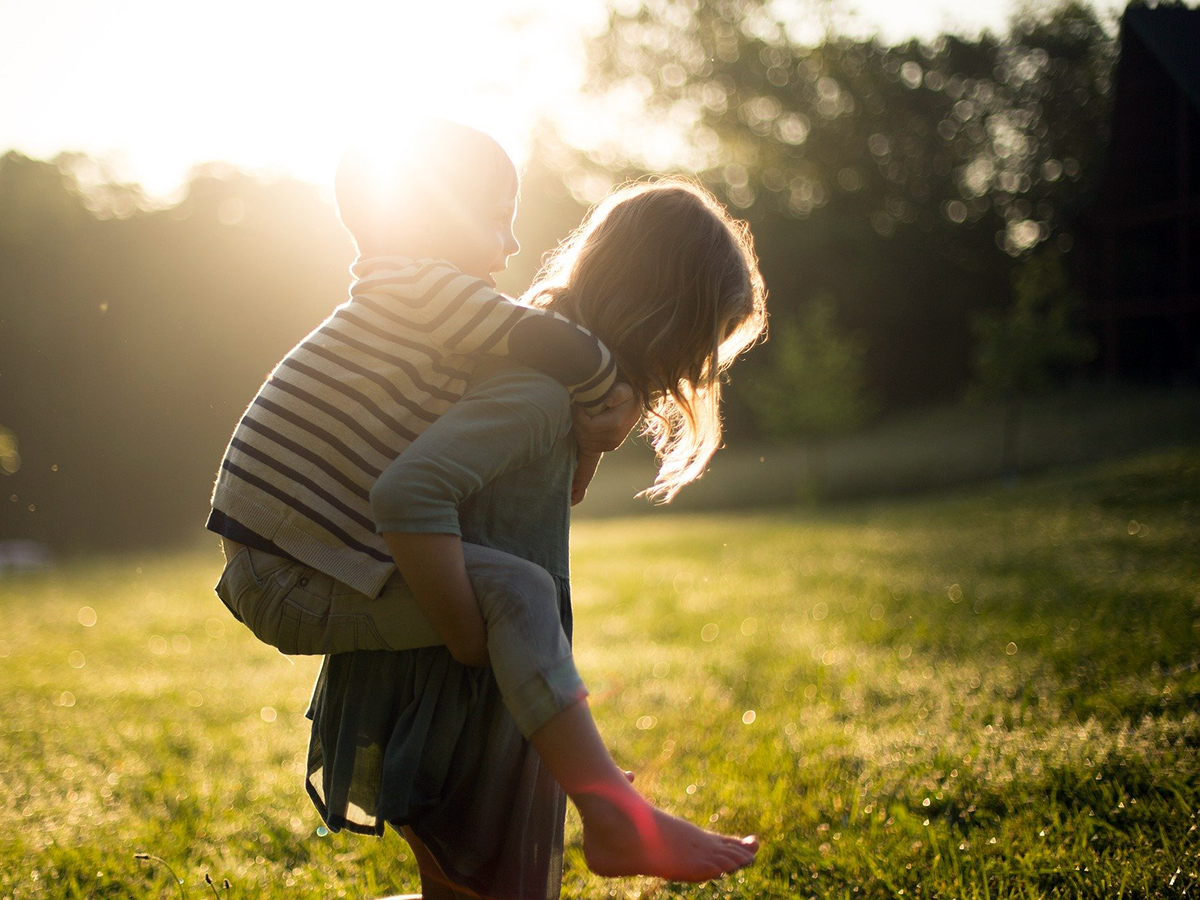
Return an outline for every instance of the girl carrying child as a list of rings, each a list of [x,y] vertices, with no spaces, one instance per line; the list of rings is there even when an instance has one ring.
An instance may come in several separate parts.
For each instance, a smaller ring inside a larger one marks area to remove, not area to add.
[[[559,897],[566,793],[577,806],[584,824],[583,850],[590,869],[605,876],[647,874],[677,880],[702,881],[751,863],[757,850],[756,839],[720,836],[657,810],[639,795],[606,751],[582,696],[563,698],[530,735],[518,728],[492,670],[459,662],[444,645],[401,650],[358,650],[326,656],[310,710],[309,792],[329,825],[379,835],[386,822],[401,830],[418,855],[424,900],[478,897],[553,899]],[[532,303],[585,327],[608,347],[642,407],[661,468],[651,494],[667,499],[700,474],[720,442],[719,375],[762,336],[765,325],[765,292],[748,232],[707,193],[690,183],[667,180],[624,188],[604,201],[553,258],[527,296]],[[571,484],[576,461],[568,393],[548,376],[500,360],[475,367],[462,398],[442,414],[382,473],[370,496],[375,522],[423,609],[432,610],[439,599],[462,600],[441,610],[441,627],[485,633],[492,656],[493,623],[463,598],[471,593],[460,562],[447,568],[421,557],[422,548],[453,557],[458,539],[535,562],[550,574],[557,601],[558,628],[568,641],[572,625],[567,560]]]

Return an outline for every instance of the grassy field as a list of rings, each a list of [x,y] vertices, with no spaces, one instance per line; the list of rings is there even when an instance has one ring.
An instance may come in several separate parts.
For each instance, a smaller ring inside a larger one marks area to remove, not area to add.
[[[928,408],[898,412],[854,433],[830,439],[825,446],[820,495],[828,500],[910,495],[1002,480],[1003,407],[950,403]],[[1165,388],[1082,385],[1034,397],[1024,404],[1018,431],[1019,466],[1022,474],[1039,473],[1169,448],[1200,445],[1200,390],[1194,387]],[[792,506],[814,494],[807,450],[798,443],[775,444],[744,438],[716,455],[710,473],[681,493],[670,509],[672,514]],[[635,440],[606,460],[579,514],[584,518],[661,514],[634,494],[652,483],[655,470],[652,454]]]
[[[691,820],[761,836],[763,849],[754,868],[702,887],[594,879],[583,868],[574,813],[569,823],[565,897],[942,898],[1195,896],[1200,878],[1200,450],[1175,450],[1028,482],[1019,487],[816,511],[590,521],[576,527],[574,551],[578,657],[606,736],[647,793]],[[404,842],[325,834],[300,787],[314,659],[290,660],[253,643],[210,594],[218,565],[211,555],[84,562],[0,583],[0,898],[375,897],[417,887]]]

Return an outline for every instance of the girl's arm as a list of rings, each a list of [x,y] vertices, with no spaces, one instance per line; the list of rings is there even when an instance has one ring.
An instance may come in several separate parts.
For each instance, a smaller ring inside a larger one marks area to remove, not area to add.
[[[550,311],[523,306],[496,292],[485,281],[465,274],[444,261],[427,259],[416,261],[386,258],[368,258],[355,264],[354,271],[359,277],[351,289],[352,298],[382,306],[374,310],[434,349],[472,356],[506,357],[549,375],[567,388],[573,402],[594,413],[603,409],[605,397],[616,382],[616,366],[608,349],[589,331]]]
[[[551,450],[571,429],[570,403],[564,388],[549,379],[529,371],[506,371],[481,381],[427,429],[380,476],[370,494],[377,531],[382,534],[415,598],[455,658],[467,664],[486,664],[486,631],[463,564],[458,509],[461,502],[497,476],[529,464]]]
[[[465,569],[461,538],[456,535],[390,532],[384,532],[383,536],[402,576],[428,619],[455,659],[464,665],[484,667],[490,665],[486,645],[486,628]]]

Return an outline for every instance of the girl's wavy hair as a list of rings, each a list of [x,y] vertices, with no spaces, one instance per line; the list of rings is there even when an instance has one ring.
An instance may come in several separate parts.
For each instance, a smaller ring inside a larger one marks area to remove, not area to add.
[[[643,431],[658,457],[659,469],[654,485],[639,494],[667,503],[683,486],[700,477],[721,442],[720,377],[736,358],[764,337],[766,328],[766,293],[747,224],[733,219],[715,197],[696,183],[675,177],[625,185],[593,208],[581,226],[547,260],[526,297],[532,305],[554,309],[593,331],[610,348],[623,375],[647,410]]]

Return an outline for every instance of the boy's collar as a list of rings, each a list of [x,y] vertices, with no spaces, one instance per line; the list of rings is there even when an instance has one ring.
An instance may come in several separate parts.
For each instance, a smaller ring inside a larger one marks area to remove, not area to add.
[[[414,258],[400,255],[390,255],[388,256],[359,256],[350,267],[350,272],[357,280],[380,270],[401,269],[411,266]]]

